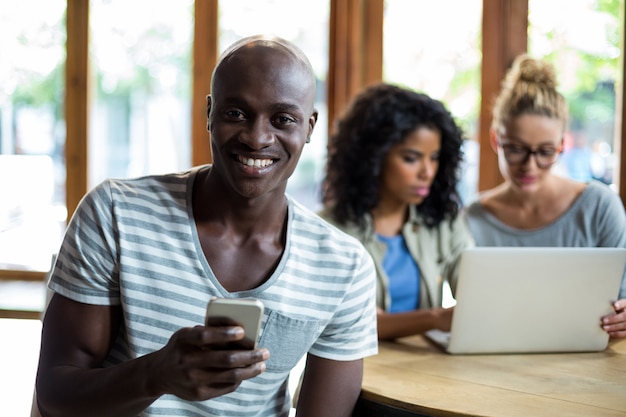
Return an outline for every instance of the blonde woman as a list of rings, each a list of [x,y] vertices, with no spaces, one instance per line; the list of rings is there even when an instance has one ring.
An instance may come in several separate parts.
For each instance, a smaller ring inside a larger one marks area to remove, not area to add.
[[[621,199],[605,185],[596,181],[584,183],[559,176],[551,170],[562,152],[564,135],[568,125],[568,104],[558,90],[554,68],[546,62],[523,55],[517,58],[504,80],[501,91],[495,102],[490,138],[492,148],[497,152],[499,168],[504,180],[502,184],[481,194],[478,200],[466,208],[468,224],[477,246],[563,246],[586,247],[626,247],[626,217]],[[623,280],[619,297],[613,304],[614,312],[600,319],[602,328],[613,337],[626,337],[626,280]]]

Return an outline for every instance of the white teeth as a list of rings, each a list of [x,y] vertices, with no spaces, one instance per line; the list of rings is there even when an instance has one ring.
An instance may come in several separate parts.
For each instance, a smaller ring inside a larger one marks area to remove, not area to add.
[[[272,164],[274,162],[270,159],[257,159],[247,158],[240,156],[239,157],[239,161],[244,164],[244,165],[258,167],[256,168],[266,167]]]

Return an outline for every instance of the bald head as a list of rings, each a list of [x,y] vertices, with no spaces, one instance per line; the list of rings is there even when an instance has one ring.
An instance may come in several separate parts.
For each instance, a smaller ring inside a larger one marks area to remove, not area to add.
[[[310,62],[302,50],[292,43],[282,38],[256,35],[241,39],[233,44],[224,51],[220,57],[213,72],[211,83],[211,95],[215,94],[224,75],[230,73],[233,65],[248,65],[248,70],[252,72],[261,70],[262,65],[280,66],[282,72],[296,71],[301,79],[302,87],[312,89],[314,100],[316,81],[314,71]]]
[[[208,129],[210,130],[217,104],[251,104],[255,101],[258,106],[260,100],[264,101],[263,106],[276,108],[280,107],[296,109],[302,119],[312,119],[307,137],[309,138],[314,124],[317,119],[317,112],[315,108],[316,88],[316,80],[313,69],[308,59],[300,49],[289,41],[277,37],[251,36],[240,40],[229,47],[221,56],[214,70],[211,85],[211,93],[209,97]]]

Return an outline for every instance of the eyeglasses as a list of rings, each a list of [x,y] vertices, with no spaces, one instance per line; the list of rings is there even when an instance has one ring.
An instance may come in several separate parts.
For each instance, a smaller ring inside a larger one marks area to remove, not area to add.
[[[552,146],[542,146],[534,150],[529,147],[515,144],[504,144],[500,142],[498,144],[503,150],[504,156],[507,162],[512,165],[525,164],[529,159],[531,155],[534,156],[537,166],[542,169],[550,168],[556,161],[562,150],[561,146],[556,148]]]

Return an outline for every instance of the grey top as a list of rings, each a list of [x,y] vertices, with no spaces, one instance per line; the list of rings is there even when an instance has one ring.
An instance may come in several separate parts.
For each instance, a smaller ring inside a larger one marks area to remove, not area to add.
[[[288,416],[291,404],[287,383],[291,370],[307,352],[328,360],[345,361],[357,360],[377,353],[375,290],[375,268],[371,257],[361,243],[330,225],[288,196],[287,242],[284,252],[270,277],[258,287],[246,291],[230,292],[222,286],[204,255],[198,236],[192,208],[193,184],[199,171],[210,169],[208,165],[178,173],[120,180],[110,179],[97,186],[84,197],[71,220],[49,283],[50,288],[61,295],[82,303],[98,305],[120,305],[124,313],[124,323],[102,367],[106,367],[142,356],[161,348],[178,329],[204,323],[207,303],[212,296],[232,298],[257,298],[265,304],[259,346],[268,348],[271,354],[266,371],[256,377],[243,381],[236,391],[205,401],[187,401],[170,394],[162,396],[141,413],[140,417],[202,416],[275,417]]]
[[[506,225],[485,209],[478,199],[466,208],[465,212],[468,225],[477,246],[537,246],[541,247],[554,246],[577,247],[621,247],[626,248],[626,216],[623,204],[617,195],[607,186],[597,181],[591,181],[567,211],[553,222],[543,227],[530,230],[523,230]],[[626,298],[626,274],[620,290],[620,298]]]

